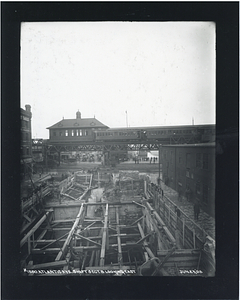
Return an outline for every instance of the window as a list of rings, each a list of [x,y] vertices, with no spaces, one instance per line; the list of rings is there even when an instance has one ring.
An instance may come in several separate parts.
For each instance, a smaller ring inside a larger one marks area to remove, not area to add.
[[[209,188],[208,190],[208,185],[204,184],[203,185],[203,201],[206,205],[208,202],[208,196],[209,198],[208,192]]]
[[[68,136],[68,130],[65,130],[65,136]]]
[[[182,153],[180,151],[179,156],[179,164],[183,163],[182,162]]]
[[[203,155],[203,169],[207,170],[208,168],[208,155],[209,154],[205,153]]]
[[[166,149],[164,152],[164,160],[166,160]]]
[[[80,128],[79,133],[79,135],[82,136],[82,130]]]
[[[182,177],[181,176],[181,170],[178,170],[178,178]]]
[[[171,154],[170,159],[172,165],[173,163],[173,151],[171,151],[170,156]]]
[[[59,135],[62,136],[64,134],[60,131]]]
[[[88,136],[88,131],[86,129],[85,135]]]
[[[186,170],[186,177],[190,178],[190,169],[188,167]]]
[[[200,169],[201,167],[202,169],[202,154],[201,153],[197,153],[196,156],[196,167]]]
[[[72,130],[72,136],[74,136],[74,130]]]
[[[77,128],[76,132],[76,136],[80,135],[79,134],[79,130]]]
[[[200,182],[197,182],[196,185],[196,193],[199,194],[201,193],[201,186]]]
[[[186,153],[186,167],[189,168],[190,168],[191,160],[191,154],[190,153]]]

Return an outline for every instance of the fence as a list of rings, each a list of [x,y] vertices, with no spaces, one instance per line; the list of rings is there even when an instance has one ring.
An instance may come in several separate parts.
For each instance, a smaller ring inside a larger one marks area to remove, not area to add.
[[[153,201],[153,204],[160,217],[163,219],[169,230],[174,237],[179,240],[179,244],[181,245],[181,248],[190,249],[201,249],[205,241],[206,236],[209,235],[204,229],[199,226],[192,220],[179,208],[178,208],[180,212],[180,216],[177,216],[175,209],[176,205],[166,196],[162,196],[161,191],[156,190],[155,186],[145,183],[146,191],[147,193]]]

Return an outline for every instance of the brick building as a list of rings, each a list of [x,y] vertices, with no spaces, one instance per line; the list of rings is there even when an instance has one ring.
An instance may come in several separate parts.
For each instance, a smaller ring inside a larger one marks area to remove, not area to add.
[[[185,196],[189,198],[189,200],[193,202],[199,199],[202,209],[214,217],[215,207],[215,143],[206,143],[204,144],[196,144],[172,145],[162,146],[162,169],[163,179],[166,184],[178,192],[180,191]]]
[[[32,115],[31,110],[31,106],[29,105],[25,105],[25,110],[21,108],[20,114],[21,122],[21,173],[22,177],[25,177],[29,172],[32,173],[32,142],[31,123]]]
[[[76,118],[74,119],[63,119],[55,124],[47,128],[48,130],[49,128],[49,140],[52,142],[63,142],[80,141],[82,142],[91,140],[93,137],[93,131],[96,130],[104,130],[108,128],[109,127],[103,124],[94,117],[95,118],[81,118],[81,113],[78,111],[76,114]]]

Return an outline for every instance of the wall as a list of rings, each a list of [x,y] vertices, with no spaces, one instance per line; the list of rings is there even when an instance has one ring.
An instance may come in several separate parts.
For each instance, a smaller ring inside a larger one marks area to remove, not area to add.
[[[183,196],[187,197],[186,191],[188,186],[190,189],[190,201],[194,201],[199,200],[201,204],[202,209],[214,217],[215,213],[215,149],[214,144],[199,144],[194,145],[185,145],[163,146],[162,151],[163,179],[167,185],[178,192],[182,190]]]

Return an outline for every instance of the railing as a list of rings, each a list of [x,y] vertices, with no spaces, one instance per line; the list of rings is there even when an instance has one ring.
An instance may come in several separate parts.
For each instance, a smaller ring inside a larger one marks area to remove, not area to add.
[[[176,204],[167,197],[166,196],[162,196],[161,192],[157,191],[151,184],[145,184],[147,194],[153,201],[154,206],[156,210],[164,221],[168,227],[170,231],[176,239],[178,238],[180,243],[183,248],[189,248],[191,249],[202,248],[204,243],[207,235],[209,235],[207,232],[192,220],[179,208],[180,214],[178,217],[175,211]],[[179,231],[176,233],[176,229]]]
[[[36,192],[30,197],[25,201],[22,200],[21,203],[21,209],[22,213],[23,213],[28,210],[29,207],[32,207],[37,204],[40,203],[41,200],[39,200],[45,197],[45,196],[51,193],[51,188],[48,186],[45,187],[40,190],[41,191]]]

